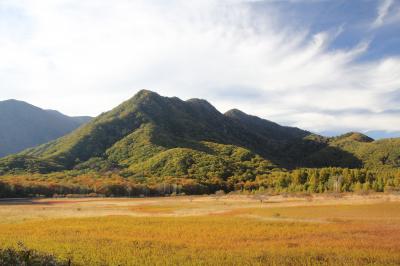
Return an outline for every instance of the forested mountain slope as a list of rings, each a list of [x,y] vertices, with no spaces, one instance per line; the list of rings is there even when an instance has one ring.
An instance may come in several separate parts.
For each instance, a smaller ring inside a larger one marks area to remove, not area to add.
[[[400,141],[396,139],[375,141],[359,133],[351,133],[334,138],[327,138],[296,128],[281,126],[273,122],[249,115],[235,109],[222,114],[206,101],[197,99],[183,101],[178,98],[163,97],[151,91],[144,90],[114,109],[97,117],[84,126],[63,137],[43,145],[25,151],[15,156],[8,157],[0,161],[0,168],[7,171],[17,168],[31,170],[33,165],[40,165],[40,169],[33,167],[35,171],[51,171],[63,169],[93,169],[98,170],[111,169],[122,170],[129,175],[140,176],[167,176],[209,178],[215,177],[224,178],[235,176],[255,176],[264,174],[274,168],[318,167],[333,166],[356,168],[365,167],[399,167]]]

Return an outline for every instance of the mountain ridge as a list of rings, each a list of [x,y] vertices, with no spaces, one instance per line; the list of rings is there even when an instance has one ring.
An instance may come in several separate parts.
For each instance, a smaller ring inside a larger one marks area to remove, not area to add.
[[[70,117],[54,110],[45,110],[23,101],[12,99],[8,100],[0,101],[0,157],[21,151],[27,148],[41,144],[57,138],[70,132],[91,119],[88,117]]]
[[[4,169],[11,169],[6,161],[23,161],[24,156],[30,160],[47,161],[51,166],[58,165],[60,169],[89,169],[94,165],[111,167],[125,172],[129,175],[162,176],[190,176],[200,178],[214,175],[223,178],[238,175],[261,175],[274,168],[321,167],[347,167],[351,168],[372,167],[398,167],[400,163],[400,140],[378,142],[360,133],[351,132],[335,138],[327,138],[298,128],[282,126],[276,123],[233,109],[223,114],[205,100],[199,99],[182,100],[176,97],[165,97],[148,90],[141,90],[134,96],[110,111],[104,113],[67,135],[51,142],[27,150],[0,162]]]

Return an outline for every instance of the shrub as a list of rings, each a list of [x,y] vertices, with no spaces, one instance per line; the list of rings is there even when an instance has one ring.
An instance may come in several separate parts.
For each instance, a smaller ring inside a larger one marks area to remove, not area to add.
[[[31,266],[67,266],[71,265],[71,261],[62,261],[58,259],[52,255],[39,253],[39,252],[25,248],[24,246],[20,244],[18,249],[6,248],[8,249],[0,249],[0,266],[17,266],[22,265]]]

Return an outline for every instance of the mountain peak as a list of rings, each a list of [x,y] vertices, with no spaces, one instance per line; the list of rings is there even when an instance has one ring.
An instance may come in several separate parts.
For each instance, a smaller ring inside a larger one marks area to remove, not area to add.
[[[21,102],[23,102],[15,99],[8,99],[6,100],[0,101],[1,104],[1,102],[4,103],[10,103]]]
[[[24,101],[22,101],[14,99],[7,99],[9,100],[0,101],[0,104],[4,105],[13,106],[18,106],[16,105],[20,106],[24,105],[25,106],[29,106],[33,107],[34,106]]]
[[[76,118],[66,116],[55,110],[45,110],[23,101],[12,99],[4,101],[0,101],[0,134],[1,138],[0,149],[0,157],[13,153],[22,151],[27,148],[42,144],[60,137],[72,131],[84,123],[88,121],[88,119],[82,118],[74,119]]]
[[[346,133],[337,137],[335,137],[335,140],[344,140],[362,142],[373,142],[374,140],[375,139],[371,138],[368,136],[359,132],[349,132],[347,133]]]
[[[160,95],[153,91],[145,89],[141,89],[143,90],[140,90],[136,93],[134,97],[147,97],[156,96],[160,96]]]
[[[39,147],[26,150],[18,155],[34,156],[40,159],[51,159],[65,169],[72,169],[76,167],[90,167],[84,163],[99,159],[103,163],[134,174],[153,176],[193,176],[205,178],[212,169],[222,169],[219,175],[224,179],[234,175],[246,168],[236,168],[239,162],[252,162],[256,159],[262,160],[265,165],[288,168],[310,166],[330,166],[359,167],[363,161],[354,155],[359,150],[352,150],[362,146],[364,142],[372,142],[371,138],[360,133],[353,132],[334,138],[328,139],[294,127],[284,126],[255,116],[249,115],[237,109],[232,109],[223,115],[206,100],[192,99],[185,101],[175,97],[165,97],[148,90],[140,90],[130,99],[110,111],[99,116],[86,125],[68,135]],[[397,145],[391,145],[394,151],[398,150]],[[230,160],[237,155],[240,161]],[[375,142],[367,146],[379,146]],[[387,149],[385,145],[378,150]],[[15,115],[11,112],[13,120]],[[20,130],[18,132],[29,132]]]
[[[161,96],[157,93],[150,90],[149,90],[144,89],[140,90],[129,100],[126,102],[132,102],[132,101],[136,103],[141,103],[139,102],[147,101],[151,99],[161,98],[163,96]]]
[[[248,116],[248,114],[247,114],[242,111],[238,109],[234,109],[236,108],[230,110],[226,112],[225,111],[225,115],[229,117],[244,116]]]
[[[219,112],[218,111],[212,104],[211,104],[206,100],[202,99],[194,98],[186,101],[186,103],[188,103],[192,105],[193,106],[200,108],[205,111]]]
[[[186,100],[186,102],[194,103],[199,104],[212,106],[211,105],[207,100],[197,98],[194,98]]]

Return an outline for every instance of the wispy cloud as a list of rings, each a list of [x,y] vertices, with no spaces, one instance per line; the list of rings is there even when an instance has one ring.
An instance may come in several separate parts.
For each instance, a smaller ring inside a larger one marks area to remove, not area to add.
[[[96,114],[111,108],[143,88],[155,90],[165,95],[187,98],[200,97],[208,99],[222,111],[238,106],[245,111],[282,123],[299,126],[313,131],[334,130],[400,130],[400,117],[396,114],[384,113],[388,109],[396,109],[400,100],[389,100],[387,95],[396,95],[400,88],[400,57],[382,57],[372,61],[358,61],[360,57],[368,53],[370,45],[369,39],[360,39],[357,44],[345,48],[331,47],[346,29],[343,23],[315,32],[311,31],[309,27],[292,21],[277,9],[273,0],[263,10],[254,10],[251,1],[227,1],[207,0],[195,1],[173,0],[169,1],[157,0],[113,1],[91,0],[2,0],[0,4],[0,12],[10,14],[6,17],[0,15],[0,89],[2,98],[19,98],[47,108],[58,109],[69,114]],[[391,17],[393,6],[390,2],[388,7],[381,10],[381,24]],[[367,109],[369,112],[338,112],[351,109]]]
[[[394,0],[381,0],[379,5],[378,6],[377,11],[377,15],[371,26],[371,28],[375,29],[381,27],[381,26],[393,23],[400,21],[400,8],[399,3],[396,4]]]
[[[378,13],[376,18],[372,25],[374,28],[381,26],[384,22],[384,20],[388,14],[389,12],[389,10],[393,3],[393,0],[382,0],[380,5],[378,7],[377,13]]]

